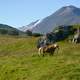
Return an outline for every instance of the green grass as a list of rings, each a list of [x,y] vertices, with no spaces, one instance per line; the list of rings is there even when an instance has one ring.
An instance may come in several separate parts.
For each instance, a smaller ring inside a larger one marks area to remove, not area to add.
[[[52,56],[46,55],[44,57],[40,56],[40,58],[37,54],[36,44],[37,38],[32,37],[30,38],[31,37],[26,38],[12,37],[0,36],[0,80],[80,80],[80,44],[75,44],[64,41],[58,42],[59,46],[60,46],[60,48],[58,52],[59,53],[55,52],[56,53]]]

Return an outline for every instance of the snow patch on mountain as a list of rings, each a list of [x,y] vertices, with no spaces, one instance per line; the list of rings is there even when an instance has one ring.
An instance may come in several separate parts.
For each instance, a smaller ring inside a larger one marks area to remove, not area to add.
[[[20,27],[19,29],[22,31],[26,32],[28,30],[32,31],[32,30],[35,26],[41,22],[41,20],[36,20],[35,22],[31,22],[31,23],[25,26]]]

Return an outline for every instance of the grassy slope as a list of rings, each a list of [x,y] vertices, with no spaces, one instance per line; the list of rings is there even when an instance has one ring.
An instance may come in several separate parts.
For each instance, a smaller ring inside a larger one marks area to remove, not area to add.
[[[80,44],[75,45],[77,44],[68,43],[64,41],[65,42],[59,42],[60,47],[60,51],[59,49],[58,53],[55,52],[54,56],[50,56],[46,55],[45,57],[39,56],[41,57],[37,56],[36,41],[38,39],[34,38],[23,38],[7,37],[1,37],[0,35],[0,80],[80,80]]]

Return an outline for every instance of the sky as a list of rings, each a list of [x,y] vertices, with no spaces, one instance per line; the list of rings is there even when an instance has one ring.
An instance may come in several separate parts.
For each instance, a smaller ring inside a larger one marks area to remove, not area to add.
[[[14,27],[18,28],[26,25],[30,23],[39,19],[42,19],[50,15],[60,8],[64,6],[74,5],[75,6],[80,8],[80,0],[0,0],[0,24],[6,24],[11,26]]]

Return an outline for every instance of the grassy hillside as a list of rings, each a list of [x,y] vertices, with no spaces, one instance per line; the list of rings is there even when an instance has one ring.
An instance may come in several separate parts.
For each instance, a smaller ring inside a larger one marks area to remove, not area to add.
[[[0,24],[0,36],[1,34],[4,35],[24,35],[25,33],[19,30],[18,29],[8,25],[4,24]]]
[[[58,43],[60,45],[60,49],[59,50],[57,54],[57,52],[52,56],[47,55],[43,57],[41,55],[40,58],[37,54],[36,44],[37,38],[32,37],[24,38],[5,36],[0,36],[0,80],[80,80],[80,44],[73,44],[66,41],[62,41]]]

